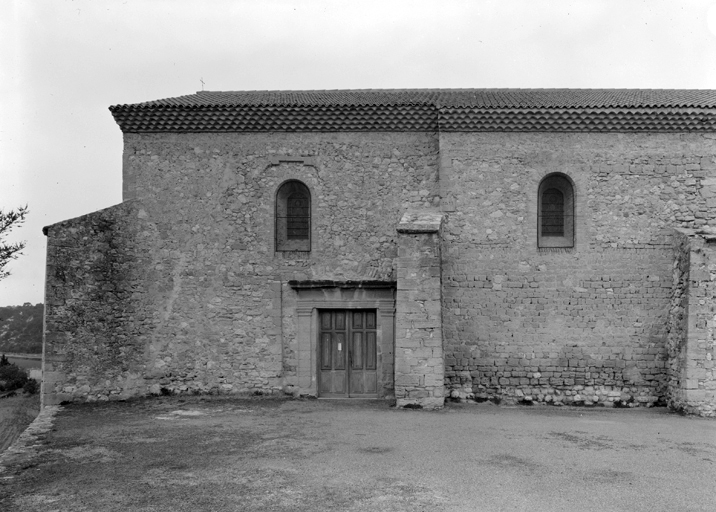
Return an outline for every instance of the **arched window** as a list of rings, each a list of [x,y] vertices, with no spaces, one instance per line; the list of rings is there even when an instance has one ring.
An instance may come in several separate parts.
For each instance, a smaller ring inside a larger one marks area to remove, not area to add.
[[[559,190],[555,188],[548,188],[542,194],[542,213],[541,218],[542,232],[542,236],[564,236],[564,194]]]
[[[538,247],[542,248],[557,247],[574,247],[574,193],[572,183],[566,176],[559,174],[551,174],[543,179],[538,190]]]
[[[301,181],[291,180],[282,184],[277,191],[275,206],[275,217],[276,251],[310,251],[311,243],[311,198],[309,189]]]

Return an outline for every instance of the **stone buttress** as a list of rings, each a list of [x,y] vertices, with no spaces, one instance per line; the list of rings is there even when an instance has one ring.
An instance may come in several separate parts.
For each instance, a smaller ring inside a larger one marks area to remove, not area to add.
[[[442,407],[444,403],[444,371],[442,325],[440,231],[443,216],[440,212],[424,211],[407,211],[398,224],[398,271],[396,313],[395,359],[395,394],[398,408],[412,404],[432,409]]]

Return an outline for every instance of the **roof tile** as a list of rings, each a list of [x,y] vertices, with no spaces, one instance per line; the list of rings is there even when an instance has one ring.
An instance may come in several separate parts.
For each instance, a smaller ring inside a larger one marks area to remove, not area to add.
[[[387,90],[279,91],[248,91],[226,92],[202,91],[195,94],[130,105],[116,105],[109,108],[123,132],[268,131],[430,131],[439,129],[445,131],[716,131],[716,90],[564,89],[398,89]]]

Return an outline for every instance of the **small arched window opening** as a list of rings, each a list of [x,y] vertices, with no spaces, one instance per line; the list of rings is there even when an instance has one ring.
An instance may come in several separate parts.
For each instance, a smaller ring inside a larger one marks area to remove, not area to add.
[[[544,178],[540,184],[538,191],[538,247],[574,247],[574,192],[572,184],[566,176],[559,174],[553,174]]]
[[[298,180],[292,180],[286,182],[279,187],[276,197],[275,210],[275,217],[276,251],[310,251],[311,243],[311,199],[310,192],[307,186]]]

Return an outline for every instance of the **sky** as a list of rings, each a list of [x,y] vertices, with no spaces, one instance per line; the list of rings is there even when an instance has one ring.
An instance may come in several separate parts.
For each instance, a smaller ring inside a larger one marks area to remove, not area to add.
[[[109,105],[134,103],[194,93],[199,90],[354,89],[381,88],[647,88],[716,89],[716,0],[434,0],[211,0],[1,0],[0,5],[0,206],[4,211],[27,204],[30,212],[25,223],[5,237],[4,242],[27,241],[23,254],[6,267],[13,275],[0,281],[0,306],[43,302],[46,242],[41,227],[121,203],[122,134],[108,110]]]

